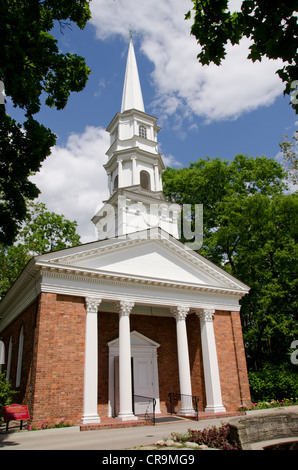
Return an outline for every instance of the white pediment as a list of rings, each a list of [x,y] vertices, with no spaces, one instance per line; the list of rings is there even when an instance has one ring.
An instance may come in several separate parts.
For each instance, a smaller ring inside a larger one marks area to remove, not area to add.
[[[131,344],[132,347],[143,348],[157,348],[161,345],[147,337],[136,331],[132,331],[130,334],[130,338]],[[118,348],[119,346],[119,338],[116,338],[108,343],[109,348],[115,347]]]
[[[160,230],[155,238],[145,238],[105,240],[84,246],[67,249],[60,252],[43,255],[37,258],[43,261],[69,267],[89,270],[95,272],[101,272],[146,279],[155,279],[175,283],[235,289],[246,292],[248,287],[195,252],[185,248],[183,244],[172,237],[163,237]]]

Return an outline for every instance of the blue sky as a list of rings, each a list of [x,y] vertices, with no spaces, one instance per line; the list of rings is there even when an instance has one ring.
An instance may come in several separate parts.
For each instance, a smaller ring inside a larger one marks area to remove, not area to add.
[[[91,5],[92,19],[83,31],[74,26],[60,34],[59,27],[55,31],[61,51],[79,54],[84,57],[92,72],[84,92],[72,93],[66,108],[60,111],[43,107],[38,116],[39,121],[52,129],[58,136],[56,147],[34,179],[42,192],[40,199],[52,210],[63,214],[71,220],[77,220],[83,243],[93,239],[95,235],[91,219],[106,196],[107,179],[102,166],[106,161],[105,153],[109,145],[109,139],[105,130],[116,113],[120,110],[130,28],[132,27],[135,50],[146,112],[157,117],[161,130],[159,134],[159,149],[164,157],[165,164],[171,166],[188,166],[190,161],[208,156],[232,159],[237,153],[245,153],[254,157],[261,155],[278,158],[280,140],[285,133],[291,138],[296,130],[297,118],[289,102],[289,96],[283,97],[283,85],[275,73],[280,65],[267,60],[254,64],[246,59],[248,44],[245,40],[238,46],[228,50],[227,61],[220,67],[212,66],[202,67],[195,58],[200,49],[194,38],[190,36],[191,21],[184,21],[184,15],[191,6],[190,0],[169,0],[165,3],[158,0],[138,0],[136,9],[136,0],[92,0]],[[240,0],[231,0],[231,7],[236,9]]]

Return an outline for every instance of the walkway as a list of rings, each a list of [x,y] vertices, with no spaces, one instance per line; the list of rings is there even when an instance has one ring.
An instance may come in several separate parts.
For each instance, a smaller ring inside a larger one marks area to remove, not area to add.
[[[89,432],[81,432],[79,426],[64,428],[60,428],[29,432],[26,430],[15,432],[4,433],[4,428],[0,433],[0,450],[102,450],[106,451],[136,449],[157,449],[154,443],[171,437],[171,433],[186,433],[189,429],[200,430],[214,425],[218,427],[226,423],[235,421],[235,416],[225,416],[219,417],[212,416],[207,419],[201,419],[198,421],[182,418],[168,423],[159,422],[155,426],[151,425],[127,427],[126,429],[113,427],[111,430],[104,427],[98,430],[93,430]],[[293,435],[288,438],[282,438],[275,440],[252,443],[251,450],[263,450],[263,448],[272,444],[288,442],[298,442],[298,437]],[[260,410],[247,413],[251,416],[259,416],[262,422],[265,413],[269,410]],[[283,409],[278,408],[269,412],[280,414],[291,410]],[[289,407],[296,411],[298,407]],[[205,413],[204,417],[207,418]]]
[[[185,419],[168,423],[157,424],[156,426],[149,425],[140,427],[130,427],[125,429],[121,428],[94,430],[89,432],[80,432],[80,427],[60,428],[28,432],[27,430],[11,433],[0,433],[0,450],[115,450],[134,449],[141,446],[150,446],[157,441],[163,439],[170,437],[171,432],[186,433],[188,429],[202,429],[213,425],[220,426],[231,418],[220,419],[209,419],[196,421]]]

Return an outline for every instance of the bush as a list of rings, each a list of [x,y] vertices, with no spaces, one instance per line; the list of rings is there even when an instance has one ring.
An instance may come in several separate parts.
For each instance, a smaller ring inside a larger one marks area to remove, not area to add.
[[[264,368],[256,372],[249,372],[249,381],[252,401],[256,402],[261,401],[271,401],[273,398],[280,401],[286,397],[291,398],[289,397],[298,398],[298,370],[288,367],[282,366],[278,366],[267,364]]]
[[[239,445],[231,440],[230,435],[230,428],[228,423],[218,428],[215,426],[201,430],[189,430],[187,440],[191,442],[195,442],[200,445],[204,444],[212,448],[216,448],[224,450],[240,450]]]
[[[16,392],[12,390],[10,382],[6,380],[6,374],[0,372],[0,407],[5,406],[10,404],[13,400],[13,396]]]

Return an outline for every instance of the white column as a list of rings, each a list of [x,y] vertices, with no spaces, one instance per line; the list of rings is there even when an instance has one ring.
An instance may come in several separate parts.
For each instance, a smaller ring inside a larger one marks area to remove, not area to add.
[[[134,420],[139,419],[134,416],[132,409],[132,382],[131,359],[130,329],[130,313],[134,305],[132,302],[120,301],[117,306],[119,314],[119,413],[117,418],[123,421]]]
[[[159,191],[160,190],[159,179],[158,165],[156,163],[154,166],[154,173],[155,187],[155,191]]]
[[[205,385],[207,404],[205,411],[213,413],[220,412],[225,412],[226,410],[222,403],[222,399],[220,381],[218,363],[216,347],[213,324],[213,316],[216,310],[212,309],[200,309],[197,313],[200,319],[201,334],[203,361]]]
[[[171,309],[171,310],[175,317],[176,321],[177,341],[178,357],[179,377],[181,400],[181,408],[178,414],[183,414],[188,415],[194,413],[191,396],[192,396],[190,369],[189,356],[187,335],[186,324],[186,317],[189,311],[189,308],[181,306],[178,306]]]
[[[101,303],[101,299],[95,298],[85,298],[87,315],[86,318],[85,354],[84,390],[84,404],[83,419],[82,417],[83,424],[88,424],[99,423],[100,421],[97,410],[98,386],[98,334],[97,323],[98,307]]]
[[[108,180],[108,196],[109,198],[112,194],[112,176],[110,171],[107,172]]]
[[[122,161],[122,159],[118,159],[118,188],[119,188],[123,187],[123,181],[122,164],[123,159]]]
[[[132,164],[132,185],[136,185],[137,183],[137,158],[138,157],[134,156],[131,158]]]

